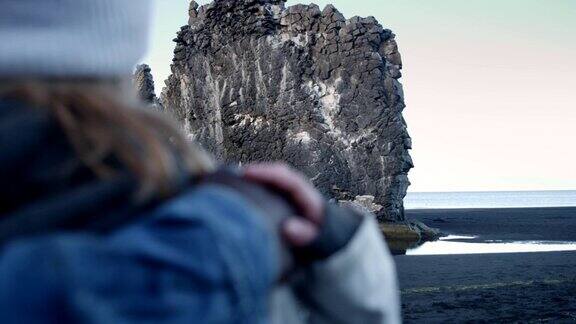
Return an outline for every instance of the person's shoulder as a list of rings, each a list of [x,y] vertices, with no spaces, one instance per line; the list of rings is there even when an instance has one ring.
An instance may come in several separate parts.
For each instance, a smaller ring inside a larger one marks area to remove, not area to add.
[[[160,237],[167,244],[176,244],[183,249],[183,253],[198,253],[207,250],[219,250],[222,257],[228,259],[243,255],[247,260],[235,260],[240,266],[249,262],[256,262],[263,268],[275,272],[278,246],[277,238],[266,219],[267,215],[240,192],[233,188],[219,184],[204,184],[195,187],[162,204],[152,211],[150,217],[144,222],[119,234],[125,242],[132,233],[145,233],[150,237]]]
[[[0,252],[0,316],[26,316],[27,309],[47,318],[54,318],[69,310],[75,314],[85,312],[85,316],[95,316],[98,309],[113,309],[120,304],[140,309],[142,300],[150,301],[158,309],[167,310],[171,307],[160,296],[186,295],[189,303],[182,311],[188,314],[201,314],[203,305],[219,294],[240,294],[256,300],[265,295],[277,274],[276,257],[270,234],[259,219],[258,211],[236,191],[217,185],[207,185],[190,189],[148,211],[138,220],[105,235],[84,232],[58,233],[16,240],[4,246]],[[233,287],[242,291],[227,292]],[[200,295],[198,288],[205,292]]]
[[[256,206],[240,192],[236,189],[220,184],[203,184],[184,191],[175,197],[160,204],[151,212],[151,217],[147,218],[152,222],[175,220],[197,224],[201,224],[208,227],[212,230],[227,230],[229,226],[236,226],[243,230],[256,231],[263,230],[266,226],[265,217],[260,209]]]
[[[188,190],[146,211],[136,220],[108,233],[93,233],[88,231],[56,232],[21,238],[5,243],[0,250],[0,288],[18,281],[29,282],[49,281],[53,282],[61,280],[63,276],[67,276],[69,282],[80,273],[88,274],[99,271],[111,264],[119,268],[137,259],[146,258],[150,260],[157,259],[179,264],[183,260],[190,260],[192,255],[212,249],[217,245],[236,245],[243,240],[252,241],[252,237],[265,236],[257,229],[264,226],[256,215],[257,211],[237,193],[224,187],[208,185]],[[164,248],[169,246],[170,250]]]

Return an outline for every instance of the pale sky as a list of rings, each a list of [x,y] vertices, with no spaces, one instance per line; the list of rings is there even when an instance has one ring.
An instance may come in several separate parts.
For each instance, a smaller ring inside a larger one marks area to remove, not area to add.
[[[347,18],[354,16],[375,16],[383,26],[395,32],[404,63],[403,79],[407,107],[404,113],[413,142],[412,156],[416,166],[409,174],[412,185],[408,191],[560,190],[576,188],[576,153],[573,145],[576,140],[576,0],[329,0],[312,1],[320,7],[332,2]],[[187,23],[188,0],[162,0],[158,2],[151,53],[145,60],[152,67],[159,93],[168,74],[174,46],[171,41],[181,26]],[[288,1],[289,6],[302,1]]]

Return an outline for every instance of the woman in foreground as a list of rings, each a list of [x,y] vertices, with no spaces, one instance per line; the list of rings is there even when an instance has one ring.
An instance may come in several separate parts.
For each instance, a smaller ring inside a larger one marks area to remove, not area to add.
[[[255,164],[240,170],[217,168],[204,153],[187,142],[169,120],[140,108],[128,84],[133,67],[144,54],[150,10],[148,1],[118,0],[0,0],[0,183],[0,322],[5,323],[82,322],[99,323],[147,322],[162,323],[397,323],[400,319],[394,265],[371,216],[329,204],[300,174],[281,164]]]

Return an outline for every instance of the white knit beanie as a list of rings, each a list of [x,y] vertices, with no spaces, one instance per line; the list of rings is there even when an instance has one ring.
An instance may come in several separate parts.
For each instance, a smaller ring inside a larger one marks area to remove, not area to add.
[[[131,74],[135,66],[146,53],[148,47],[152,0],[0,0],[0,78],[50,77],[61,78],[71,77],[88,78],[102,78],[122,76]]]

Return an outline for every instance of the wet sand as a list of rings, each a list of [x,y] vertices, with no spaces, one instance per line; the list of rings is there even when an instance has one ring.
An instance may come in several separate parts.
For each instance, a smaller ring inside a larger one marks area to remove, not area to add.
[[[396,256],[402,296],[405,323],[436,323],[531,322],[576,323],[576,251],[570,252],[553,252],[420,256]],[[528,208],[522,209],[427,210],[406,211],[409,218],[420,220],[449,234],[478,236],[467,242],[482,242],[491,240],[512,241],[550,240],[559,241],[576,241],[576,208]]]

